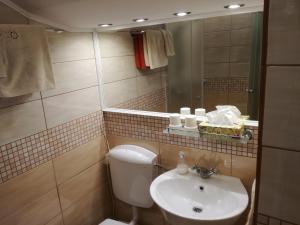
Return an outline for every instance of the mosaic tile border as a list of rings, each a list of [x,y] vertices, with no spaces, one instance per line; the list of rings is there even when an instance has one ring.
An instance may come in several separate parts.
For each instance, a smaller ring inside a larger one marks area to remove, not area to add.
[[[256,158],[257,154],[257,148],[258,144],[257,140],[258,134],[258,127],[254,126],[249,126],[249,128],[253,130],[254,134],[254,138],[245,145],[244,144],[228,142],[224,141],[212,140],[208,140],[204,138],[197,138],[187,137],[175,135],[164,134],[163,131],[168,125],[168,118],[164,117],[157,117],[141,115],[135,115],[123,113],[111,112],[104,112],[105,127],[107,134],[119,136],[125,136],[133,138],[163,143],[176,145],[184,147],[197,148],[202,150],[206,150],[216,152],[229,154],[253,158]]]
[[[36,167],[61,155],[79,146],[84,144],[98,136],[104,134],[104,128],[103,115],[102,110],[94,113],[90,114],[57,126],[23,138],[14,141],[4,145],[0,146],[0,183],[4,183],[10,179],[19,175]]]
[[[297,225],[297,224],[283,220],[279,218],[277,218],[260,213],[259,213],[257,217],[257,221],[256,225]]]
[[[114,106],[116,108],[130,109],[134,110],[151,111],[166,111],[166,103],[167,101],[166,88],[162,88],[162,89],[157,90],[138,97]]]
[[[230,94],[237,93],[242,93],[246,94],[246,89],[248,88],[249,82],[247,77],[233,77],[235,78],[229,77],[231,78],[205,78],[206,82],[204,84],[204,89],[205,93],[212,94],[212,93],[217,94],[222,94],[226,93]]]

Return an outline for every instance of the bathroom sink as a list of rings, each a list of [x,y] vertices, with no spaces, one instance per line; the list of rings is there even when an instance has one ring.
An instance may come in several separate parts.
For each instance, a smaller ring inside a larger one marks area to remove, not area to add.
[[[151,196],[157,205],[161,208],[166,220],[173,225],[182,225],[186,224],[193,225],[232,225],[237,221],[239,217],[245,210],[248,204],[248,195],[240,179],[233,177],[221,175],[215,175],[208,179],[203,179],[191,172],[185,175],[179,175],[175,170],[171,170],[157,177],[152,183],[150,189]]]

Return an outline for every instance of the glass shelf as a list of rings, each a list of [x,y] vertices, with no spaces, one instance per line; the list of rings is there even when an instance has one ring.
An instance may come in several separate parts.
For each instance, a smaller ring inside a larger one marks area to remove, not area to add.
[[[247,144],[249,140],[253,139],[253,134],[252,130],[246,128],[241,136],[236,136],[221,134],[202,132],[200,128],[196,129],[187,129],[183,127],[167,127],[163,132],[163,133],[190,137],[203,138],[214,140],[226,141],[242,143],[243,144]]]

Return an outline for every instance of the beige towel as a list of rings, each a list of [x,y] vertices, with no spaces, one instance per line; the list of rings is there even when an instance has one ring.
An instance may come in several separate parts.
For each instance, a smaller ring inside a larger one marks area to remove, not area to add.
[[[171,32],[162,29],[161,31],[162,33],[164,38],[165,50],[167,56],[173,56],[175,55],[175,51],[173,37],[171,33]]]
[[[6,73],[7,77],[0,79],[0,97],[13,97],[28,94],[35,92],[54,88],[55,84],[50,57],[46,35],[43,27],[35,25],[0,25],[0,33],[4,33],[6,37],[5,36],[4,42],[6,51],[7,63]]]
[[[161,31],[159,30],[148,30],[144,33],[146,33],[146,44],[148,53],[148,57],[150,68],[151,69],[153,69],[161,67],[168,65],[168,60],[167,56],[165,52],[164,39]]]
[[[150,67],[149,61],[149,57],[148,52],[147,43],[146,34],[144,34],[143,37],[143,49],[144,53],[145,65],[148,67]]]
[[[8,77],[7,76],[7,56],[5,43],[4,38],[5,38],[5,34],[4,31],[2,34],[0,30],[0,78]]]

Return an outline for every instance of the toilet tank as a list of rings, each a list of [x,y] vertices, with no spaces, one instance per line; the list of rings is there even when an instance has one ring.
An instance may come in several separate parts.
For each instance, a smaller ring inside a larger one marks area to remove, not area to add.
[[[154,204],[150,195],[150,186],[154,176],[155,169],[154,165],[157,161],[157,155],[154,153],[144,148],[138,146],[132,145],[119,145],[110,150],[108,154],[112,182],[113,192],[116,198],[133,206],[147,208],[149,208]]]

